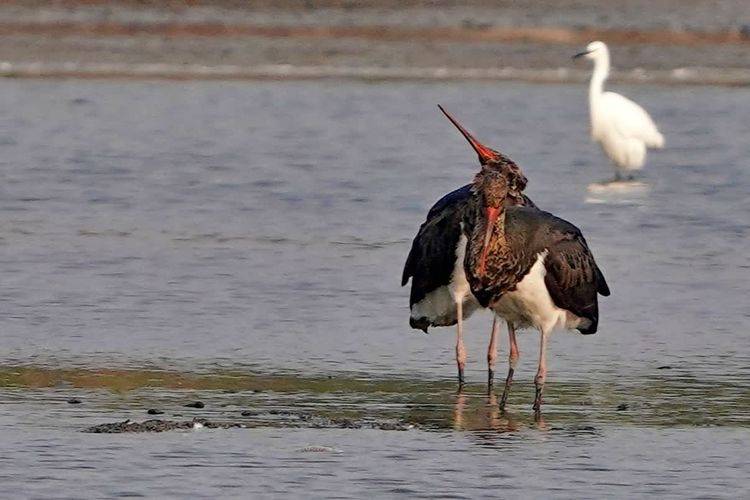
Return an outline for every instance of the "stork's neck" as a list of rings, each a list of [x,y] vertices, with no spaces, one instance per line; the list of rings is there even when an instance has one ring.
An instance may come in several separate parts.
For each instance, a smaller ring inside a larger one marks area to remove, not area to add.
[[[604,90],[603,86],[609,75],[610,67],[609,54],[605,51],[600,52],[594,60],[594,70],[590,81],[589,96],[590,106],[593,108],[598,102]]]
[[[481,203],[476,212],[475,219],[470,236],[469,247],[466,253],[465,268],[473,286],[481,286],[489,282],[492,278],[503,265],[508,249],[508,243],[506,239],[505,224],[505,209],[503,205],[498,208],[498,216],[488,234],[487,229],[490,221],[485,214],[484,204]]]

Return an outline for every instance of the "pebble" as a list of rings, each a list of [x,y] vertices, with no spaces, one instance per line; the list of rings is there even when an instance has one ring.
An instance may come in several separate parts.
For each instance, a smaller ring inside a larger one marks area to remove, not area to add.
[[[196,402],[192,402],[185,405],[185,407],[196,408],[200,409],[205,407],[204,403],[200,401],[194,401]]]
[[[67,400],[67,402],[70,404],[80,404],[83,402],[79,399],[75,398],[72,398]]]
[[[151,408],[153,409],[147,409],[147,414],[152,415],[159,415],[164,413],[163,411],[156,409]]]
[[[625,403],[622,403],[618,405],[616,409],[618,411],[624,411],[628,409],[629,407],[629,405]]]

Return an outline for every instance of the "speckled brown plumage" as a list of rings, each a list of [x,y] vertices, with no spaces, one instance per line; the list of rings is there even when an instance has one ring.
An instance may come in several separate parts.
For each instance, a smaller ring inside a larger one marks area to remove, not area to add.
[[[508,292],[515,290],[517,285],[531,269],[539,255],[546,252],[544,264],[546,270],[545,284],[555,305],[591,322],[590,326],[580,330],[584,333],[595,333],[598,321],[597,294],[609,295],[609,288],[580,230],[570,223],[538,209],[507,204],[506,199],[510,192],[507,176],[483,168],[477,175],[472,186],[472,197],[465,212],[464,227],[469,235],[465,264],[465,272],[473,293],[482,306],[488,307]],[[491,229],[489,240],[485,246],[488,208],[500,210],[497,220]],[[487,254],[482,265],[482,253]]]
[[[444,196],[432,207],[414,239],[403,270],[402,287],[411,279],[410,307],[419,302],[429,293],[439,287],[448,285],[454,268],[456,256],[456,247],[461,235],[461,222],[468,219],[469,203],[472,199],[472,184],[468,184]],[[536,206],[525,194],[512,189],[504,202],[508,204],[534,207]],[[425,329],[430,326],[449,326],[455,324],[455,316],[446,321],[438,322],[427,322],[411,321],[411,327]],[[508,170],[507,175],[512,176],[512,186],[526,186],[526,178],[516,178],[513,170]],[[494,170],[503,167],[499,165],[490,167]],[[516,171],[520,173],[520,169],[514,164]]]

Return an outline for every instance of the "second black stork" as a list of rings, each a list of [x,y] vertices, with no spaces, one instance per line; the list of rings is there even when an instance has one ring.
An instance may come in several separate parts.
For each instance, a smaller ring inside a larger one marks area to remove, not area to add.
[[[402,286],[412,279],[410,298],[410,325],[427,333],[429,327],[457,325],[456,351],[459,385],[465,384],[464,370],[466,362],[466,352],[463,341],[463,319],[467,318],[481,306],[471,292],[464,270],[465,253],[467,238],[463,230],[463,222],[467,219],[472,197],[472,184],[468,184],[444,196],[432,207],[414,239],[402,276]],[[506,177],[508,188],[505,204],[535,207],[531,200],[522,193],[528,181],[516,163],[506,156],[481,144],[444,109],[439,108],[467,140],[476,152],[483,169],[490,169],[500,173]],[[494,377],[494,365],[497,353],[496,340],[499,327],[498,318],[494,316],[487,357],[488,365],[488,384],[492,385]],[[513,325],[508,323],[509,333],[511,340],[511,359],[517,355]]]
[[[576,329],[585,334],[596,333],[599,319],[597,295],[609,296],[610,290],[580,230],[571,223],[535,208],[508,206],[507,201],[513,189],[503,172],[484,168],[474,178],[464,229],[468,236],[466,248],[465,271],[472,293],[481,306],[491,308],[494,312],[520,328],[531,327],[538,329],[541,335],[538,367],[534,381],[536,390],[533,408],[538,413],[541,409],[543,389],[547,373],[546,350],[550,333],[557,328]],[[505,405],[512,376],[512,365],[501,401],[501,408]]]

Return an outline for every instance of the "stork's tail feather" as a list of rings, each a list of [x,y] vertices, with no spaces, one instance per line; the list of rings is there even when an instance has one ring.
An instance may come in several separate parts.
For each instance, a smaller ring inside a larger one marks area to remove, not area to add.
[[[429,326],[431,326],[431,322],[427,318],[423,317],[416,319],[410,316],[410,326],[415,329],[421,329],[425,334],[429,333],[428,330]]]
[[[598,315],[592,318],[588,318],[590,322],[587,326],[581,326],[577,328],[581,334],[585,335],[589,335],[597,333],[598,323]]]
[[[603,274],[597,265],[596,270],[597,292],[605,297],[610,295],[610,290]]]

